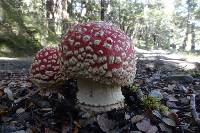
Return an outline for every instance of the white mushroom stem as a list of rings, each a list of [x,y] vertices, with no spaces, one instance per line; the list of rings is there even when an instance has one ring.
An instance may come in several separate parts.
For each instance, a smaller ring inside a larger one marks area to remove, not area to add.
[[[77,98],[79,103],[80,108],[85,111],[96,112],[102,112],[109,111],[116,108],[116,109],[124,107],[124,96],[122,95],[121,88],[120,86],[116,86],[112,85],[101,84],[97,82],[90,80],[83,79],[79,79],[77,80],[78,88],[79,90],[77,94]]]

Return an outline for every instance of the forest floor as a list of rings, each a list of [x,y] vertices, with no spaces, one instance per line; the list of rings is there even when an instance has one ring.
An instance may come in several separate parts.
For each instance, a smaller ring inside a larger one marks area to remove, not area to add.
[[[139,51],[137,63],[137,74],[132,87],[123,87],[122,91],[125,97],[125,101],[126,105],[123,109],[110,111],[105,113],[101,113],[94,116],[88,116],[79,110],[75,105],[75,94],[77,90],[76,81],[72,80],[66,81],[60,93],[51,93],[41,94],[36,86],[30,82],[28,75],[28,71],[31,63],[31,59],[12,59],[0,58],[0,131],[2,133],[71,133],[101,133],[105,132],[112,133],[140,133],[144,132],[151,133],[161,132],[166,133],[200,133],[200,121],[198,112],[200,112],[200,74],[198,61],[185,59],[172,54],[158,51],[151,52]]]

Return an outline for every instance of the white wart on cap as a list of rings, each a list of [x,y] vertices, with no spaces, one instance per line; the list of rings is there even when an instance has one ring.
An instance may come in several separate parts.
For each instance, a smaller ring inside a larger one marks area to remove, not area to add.
[[[78,82],[79,91],[77,95],[78,100],[82,109],[90,110],[97,112],[107,111],[116,108],[123,107],[123,100],[124,98],[121,92],[121,86],[128,85],[132,83],[135,76],[136,69],[135,66],[135,52],[132,45],[130,38],[122,31],[118,28],[110,24],[102,22],[93,22],[80,24],[75,25],[69,29],[64,38],[60,46],[61,52],[61,56],[64,63],[64,67],[63,69],[65,74],[72,78],[76,78]]]
[[[60,55],[58,48],[52,47],[48,47],[44,48],[37,53],[33,60],[33,62],[30,69],[30,78],[40,89],[45,90],[49,90],[53,89],[62,83],[64,79],[63,78],[61,71]]]

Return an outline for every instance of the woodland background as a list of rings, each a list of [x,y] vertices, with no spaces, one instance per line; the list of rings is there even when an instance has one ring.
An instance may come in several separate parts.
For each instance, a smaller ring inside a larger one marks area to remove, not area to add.
[[[57,45],[65,32],[73,23],[93,21],[100,21],[100,20],[113,23],[117,25],[128,35],[132,38],[136,47],[149,50],[150,49],[172,49],[180,51],[184,51],[199,52],[200,46],[200,0],[125,0],[0,0],[0,56],[18,57],[19,56],[30,56],[32,55],[41,48],[48,45]]]

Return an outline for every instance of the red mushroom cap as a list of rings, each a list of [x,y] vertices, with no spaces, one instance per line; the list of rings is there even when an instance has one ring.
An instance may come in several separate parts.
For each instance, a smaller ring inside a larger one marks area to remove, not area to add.
[[[52,86],[63,80],[63,77],[60,70],[61,70],[60,59],[59,61],[60,54],[59,50],[57,48],[51,47],[46,47],[39,51],[36,55],[31,66],[30,72],[30,76],[31,80],[35,82],[36,84],[42,88],[47,88]]]
[[[130,39],[125,33],[115,26],[104,22],[92,22],[88,23],[78,24],[71,27],[66,34],[60,46],[61,52],[61,56],[64,63],[64,71],[69,77],[78,78],[85,78],[94,80],[106,84],[110,84],[127,85],[133,82],[133,79],[135,75],[135,53]]]

